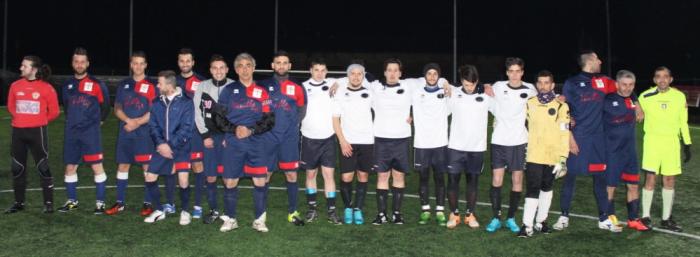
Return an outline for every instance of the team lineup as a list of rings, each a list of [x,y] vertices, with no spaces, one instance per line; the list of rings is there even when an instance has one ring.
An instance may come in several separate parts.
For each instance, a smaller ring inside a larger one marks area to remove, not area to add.
[[[222,222],[219,230],[224,233],[238,228],[239,180],[251,178],[255,231],[266,232],[269,183],[280,172],[286,184],[288,223],[300,226],[325,218],[332,224],[365,224],[368,211],[364,209],[370,175],[376,175],[376,216],[369,222],[373,225],[415,223],[401,212],[406,185],[405,176],[413,170],[419,177],[420,216],[416,217],[418,225],[433,223],[455,230],[461,223],[474,230],[483,226],[490,234],[504,228],[521,238],[567,229],[577,176],[591,177],[598,214],[598,229],[620,233],[625,225],[617,217],[613,194],[621,183],[626,185],[627,228],[647,232],[655,226],[677,232],[683,231],[671,215],[674,198],[675,177],[682,173],[682,165],[691,159],[688,113],[685,94],[671,86],[673,79],[670,68],[662,66],[653,71],[654,86],[635,95],[636,75],[628,70],[619,70],[614,79],[600,73],[602,62],[594,51],[583,51],[578,57],[580,73],[565,80],[560,96],[555,93],[554,75],[546,69],[537,73],[534,85],[523,81],[525,62],[517,57],[506,58],[504,67],[507,80],[484,84],[475,65],[462,65],[454,85],[444,78],[439,64],[427,63],[420,78],[402,78],[402,62],[392,57],[384,61],[382,81],[376,78],[359,63],[348,64],[345,78],[329,78],[326,62],[314,59],[309,66],[310,79],[298,83],[288,75],[292,65],[288,52],[275,52],[271,64],[273,77],[258,81],[252,77],[259,63],[248,53],[238,54],[232,62],[237,80],[231,80],[227,60],[216,54],[209,59],[210,80],[194,72],[194,53],[185,47],[177,53],[178,71],[160,71],[154,79],[146,76],[147,60],[145,53],[136,51],[129,57],[131,76],[118,83],[113,104],[106,84],[88,73],[89,57],[86,49],[78,48],[72,54],[73,76],[60,87],[65,121],[63,147],[65,203],[56,210],[66,214],[82,206],[78,198],[78,165],[88,165],[95,175],[95,214],[118,215],[125,211],[131,164],[142,167],[144,179],[143,201],[140,213],[146,223],[155,223],[179,212],[179,225],[187,225],[197,218],[208,224]],[[37,56],[25,56],[20,65],[21,78],[10,85],[7,108],[12,118],[11,146],[14,204],[4,212],[10,214],[25,210],[29,152],[36,162],[44,204],[44,213],[54,213],[53,179],[48,162],[48,124],[60,115],[58,94],[47,81],[51,70]],[[105,199],[108,176],[103,164],[101,123],[110,115],[111,107],[119,122],[116,149],[116,199]],[[478,185],[486,156],[490,156],[492,178],[488,196],[492,213],[476,215]],[[563,185],[560,194],[561,215],[551,226],[547,221],[553,197],[553,185],[560,177]],[[650,213],[657,177],[661,180],[662,213],[659,224],[654,225]],[[504,178],[511,180],[506,214],[501,212]],[[637,157],[636,123],[643,122],[642,158]],[[319,207],[317,177],[322,176],[325,211]],[[298,208],[299,186],[305,184],[306,209]],[[459,206],[462,175],[465,179],[464,210]],[[219,205],[219,183],[223,183],[223,210]],[[524,193],[521,221],[515,220]],[[489,118],[494,121],[490,141],[488,135]],[[336,207],[336,191],[341,195],[342,207]],[[165,185],[162,193],[158,180]],[[209,209],[204,210],[204,197]],[[191,171],[195,181],[189,181]]]

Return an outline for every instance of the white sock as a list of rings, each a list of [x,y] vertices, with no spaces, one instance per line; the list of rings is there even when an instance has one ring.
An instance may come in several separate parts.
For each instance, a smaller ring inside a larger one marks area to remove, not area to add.
[[[654,191],[650,190],[642,189],[642,217],[650,217],[650,210],[653,200]]]
[[[663,204],[662,213],[662,220],[667,220],[670,218],[671,214],[672,207],[674,199],[674,189],[664,189],[666,188],[662,189],[662,206]]]
[[[538,202],[538,207],[537,211],[536,220],[537,223],[541,223],[545,221],[547,219],[550,208],[553,195],[553,191],[543,192],[545,191],[540,191]]]
[[[525,201],[523,215],[523,224],[527,227],[533,228],[533,220],[534,220],[538,205],[538,199],[536,198],[525,198]]]

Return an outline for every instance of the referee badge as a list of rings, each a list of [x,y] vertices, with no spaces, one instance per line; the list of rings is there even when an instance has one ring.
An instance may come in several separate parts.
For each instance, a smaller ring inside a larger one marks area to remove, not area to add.
[[[667,109],[667,104],[666,103],[662,103],[661,105],[661,109],[665,109],[663,110]]]
[[[549,108],[548,110],[548,114],[552,116],[554,116],[556,114],[556,110],[553,108]]]

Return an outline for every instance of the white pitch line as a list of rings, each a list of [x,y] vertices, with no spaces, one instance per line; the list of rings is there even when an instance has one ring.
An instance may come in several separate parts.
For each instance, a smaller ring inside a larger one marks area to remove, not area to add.
[[[654,227],[652,231],[678,236],[686,237],[691,239],[700,240],[700,236],[698,235],[680,232],[676,232],[664,229]],[[587,215],[570,213],[569,216],[591,220],[598,220],[598,217],[591,216]],[[94,189],[94,186],[78,186],[77,189]],[[414,198],[419,198],[419,196],[414,194],[404,194],[405,197]],[[277,190],[286,190],[286,187],[272,187],[271,185],[270,189]],[[477,202],[477,205],[484,206],[491,206],[490,203],[481,202]],[[128,188],[143,188],[143,185],[129,185]],[[0,193],[10,193],[14,190],[9,189],[7,190],[0,190]],[[41,188],[30,188],[26,191],[41,191]],[[253,189],[253,186],[237,186],[240,188]],[[555,211],[550,211],[549,214],[556,214],[560,216],[561,212]],[[65,190],[65,187],[55,187],[54,190]],[[460,203],[466,203],[466,200],[459,200]],[[116,188],[116,186],[105,186],[108,188]],[[305,191],[305,188],[299,188],[299,191]],[[374,192],[369,192],[368,190],[367,194],[377,194]],[[316,191],[322,192],[325,190],[319,189]],[[502,205],[502,207],[508,207],[508,205]],[[223,188],[223,186],[218,186],[218,188]],[[521,210],[524,208],[520,207],[518,208]],[[164,185],[160,185],[161,189]],[[620,223],[626,224],[626,222],[622,222]],[[434,197],[429,197],[434,200]]]

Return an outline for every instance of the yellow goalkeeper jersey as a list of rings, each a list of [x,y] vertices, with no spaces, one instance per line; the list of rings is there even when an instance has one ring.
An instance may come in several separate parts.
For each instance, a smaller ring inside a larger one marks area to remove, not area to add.
[[[569,108],[567,104],[556,99],[546,104],[540,103],[537,97],[532,97],[527,102],[528,141],[527,154],[527,162],[549,165],[554,165],[558,163],[561,157],[568,157],[570,132],[569,128],[570,118]]]

